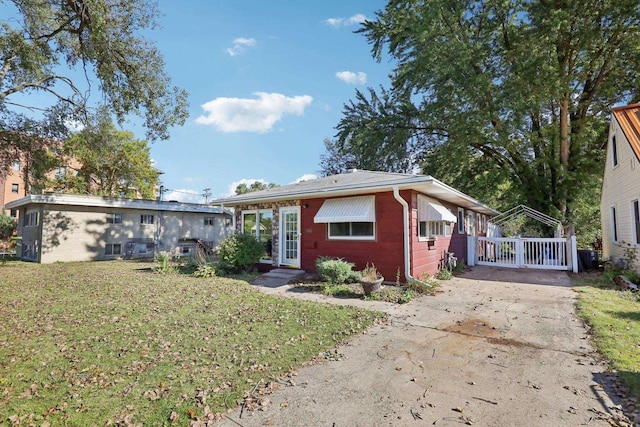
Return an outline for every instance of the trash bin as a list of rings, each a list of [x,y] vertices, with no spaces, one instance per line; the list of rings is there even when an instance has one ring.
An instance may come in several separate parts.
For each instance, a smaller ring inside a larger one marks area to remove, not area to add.
[[[598,256],[596,251],[592,250],[578,250],[578,256],[585,270],[594,269],[598,267]]]

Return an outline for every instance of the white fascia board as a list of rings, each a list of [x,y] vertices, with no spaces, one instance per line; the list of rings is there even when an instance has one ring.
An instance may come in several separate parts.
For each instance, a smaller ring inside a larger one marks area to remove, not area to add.
[[[44,204],[70,206],[78,206],[129,209],[147,210],[154,211],[167,211],[186,212],[210,214],[215,214],[230,213],[219,207],[168,202],[159,202],[147,200],[127,199],[106,198],[95,196],[71,195],[31,195],[5,204],[6,208],[12,209],[31,204]]]

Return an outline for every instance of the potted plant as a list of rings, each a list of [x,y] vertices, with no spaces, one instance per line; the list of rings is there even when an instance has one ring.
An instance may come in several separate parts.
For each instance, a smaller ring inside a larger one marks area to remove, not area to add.
[[[382,282],[384,281],[384,277],[378,272],[374,264],[367,263],[366,267],[361,272],[361,277],[358,282],[362,285],[365,295],[369,295],[373,292],[378,291],[381,287]]]

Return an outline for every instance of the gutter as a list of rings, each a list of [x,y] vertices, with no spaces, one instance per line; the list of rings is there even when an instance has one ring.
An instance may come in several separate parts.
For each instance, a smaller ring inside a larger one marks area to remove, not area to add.
[[[408,204],[400,195],[398,186],[392,187],[394,198],[403,206],[403,222],[404,224],[403,231],[405,270],[405,277],[407,281],[411,280],[416,281],[430,288],[433,286],[416,278],[411,275],[410,245],[409,234],[410,236],[409,221],[409,208]]]

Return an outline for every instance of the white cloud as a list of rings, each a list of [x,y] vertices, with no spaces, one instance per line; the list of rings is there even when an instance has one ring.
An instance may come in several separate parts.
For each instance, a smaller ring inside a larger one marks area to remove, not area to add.
[[[66,120],[65,119],[64,124],[69,131],[74,132],[79,132],[85,129],[85,125],[81,122],[76,120]]]
[[[294,183],[297,183],[303,181],[308,181],[318,179],[318,176],[314,174],[304,174],[304,175],[295,180]]]
[[[306,107],[312,103],[313,99],[310,95],[288,97],[278,93],[255,92],[257,99],[228,98],[224,97],[217,98],[202,105],[205,113],[196,119],[196,123],[204,125],[214,125],[218,130],[226,133],[237,132],[249,132],[264,133],[272,129],[273,125],[280,120],[286,114],[302,115]]]
[[[226,49],[226,52],[231,56],[236,56],[240,54],[244,53],[247,47],[252,47],[256,45],[256,40],[252,38],[245,38],[241,37],[234,40],[233,39],[233,43],[232,47]]]
[[[228,196],[235,195],[236,188],[241,184],[246,184],[244,185],[249,186],[255,182],[260,182],[267,185],[267,181],[264,179],[249,179],[243,178],[242,180],[232,182],[229,186],[228,191],[228,193],[224,197]]]
[[[163,194],[162,200],[167,201],[175,200],[179,202],[186,203],[197,203],[201,204],[204,203],[204,199],[201,195],[201,193],[194,190],[184,189],[177,189],[173,190],[170,190]]]
[[[365,72],[359,72],[355,73],[350,71],[341,71],[336,73],[336,77],[345,82],[351,84],[358,84],[362,85],[366,84],[367,76]]]
[[[329,18],[323,21],[323,23],[336,29],[362,23],[366,20],[366,15],[358,13],[348,18],[339,17],[341,18]]]

